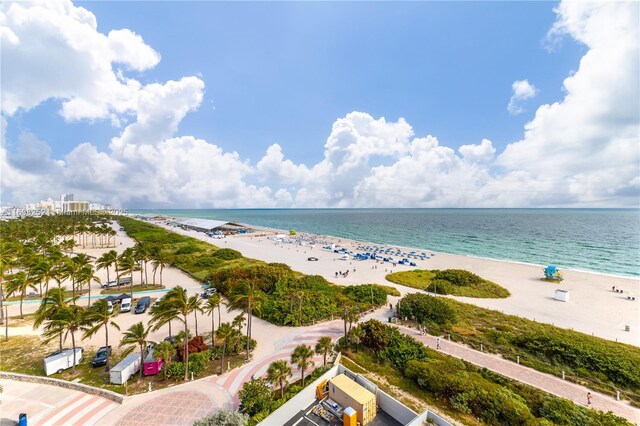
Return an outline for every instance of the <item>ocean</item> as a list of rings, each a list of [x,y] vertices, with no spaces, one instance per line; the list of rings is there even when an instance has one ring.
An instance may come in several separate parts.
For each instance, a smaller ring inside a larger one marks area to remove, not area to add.
[[[640,277],[640,210],[634,209],[190,209],[176,210],[131,210],[137,214],[155,214],[178,217],[192,217],[231,221],[265,227],[334,236],[381,244],[396,245],[434,251],[543,265],[555,264],[559,267],[614,275]]]

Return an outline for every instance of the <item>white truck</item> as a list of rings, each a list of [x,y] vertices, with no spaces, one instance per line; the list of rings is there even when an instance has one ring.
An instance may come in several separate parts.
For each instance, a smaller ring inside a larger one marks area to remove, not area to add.
[[[74,364],[74,350],[66,348],[61,350],[60,350],[53,353],[44,359],[44,364],[45,374],[48,376],[56,373],[60,373],[65,370],[72,367]],[[75,365],[79,365],[83,357],[83,348],[79,347],[75,347]]]
[[[119,287],[117,286],[127,285],[131,284],[131,277],[121,277],[116,280],[109,281],[103,282],[101,283],[101,287],[107,289],[105,288]]]
[[[134,374],[140,370],[141,366],[141,358],[139,354],[131,354],[126,357],[109,371],[110,375],[110,382],[114,384],[123,384],[127,382]]]
[[[120,312],[128,312],[131,310],[132,300],[131,298],[125,298],[121,300]]]

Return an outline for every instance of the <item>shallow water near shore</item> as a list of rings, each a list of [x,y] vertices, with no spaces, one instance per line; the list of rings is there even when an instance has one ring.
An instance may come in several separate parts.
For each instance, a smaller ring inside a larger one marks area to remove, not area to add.
[[[537,264],[556,264],[560,267],[614,275],[640,277],[640,210],[634,209],[177,209],[173,210],[131,210],[137,214],[155,214],[178,217],[193,217],[232,221],[264,227],[328,235],[381,244],[396,245],[449,253]]]

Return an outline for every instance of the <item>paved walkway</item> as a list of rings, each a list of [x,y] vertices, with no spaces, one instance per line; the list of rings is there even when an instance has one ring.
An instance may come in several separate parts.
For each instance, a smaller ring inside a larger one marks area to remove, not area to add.
[[[335,339],[343,335],[342,320],[335,320],[330,322],[297,330],[279,342],[275,351],[260,360],[256,360],[221,376],[213,376],[164,389],[156,392],[128,397],[122,406],[116,408],[97,421],[98,424],[116,424],[125,426],[161,424],[166,425],[190,425],[196,420],[223,408],[237,410],[239,403],[238,393],[242,386],[253,377],[265,376],[270,363],[276,360],[283,359],[289,361],[291,353],[296,346],[304,344],[314,347],[320,337],[329,336]],[[300,379],[300,371],[294,368],[291,381]],[[321,365],[323,361],[322,356],[314,356],[315,367]]]
[[[481,352],[464,345],[441,338],[429,335],[422,335],[415,329],[400,325],[394,325],[403,333],[412,337],[435,351],[439,340],[440,352],[462,359],[476,365],[490,370],[547,392],[554,395],[568,399],[579,405],[586,406],[588,391],[592,394],[592,408],[606,412],[610,411],[635,423],[640,425],[640,409],[635,408],[623,401],[618,401],[611,397],[594,391],[587,388],[552,375],[543,373],[528,367],[504,359],[498,355]]]

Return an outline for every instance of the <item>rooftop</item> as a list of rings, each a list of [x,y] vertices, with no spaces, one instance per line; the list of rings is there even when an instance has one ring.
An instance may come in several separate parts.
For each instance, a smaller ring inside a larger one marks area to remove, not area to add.
[[[334,417],[332,421],[328,422],[323,418],[312,412],[314,407],[320,403],[317,399],[313,403],[290,418],[290,420],[283,425],[286,426],[342,426],[343,422],[342,419],[337,419]],[[376,417],[366,426],[402,426],[402,424],[397,421],[388,414],[381,410],[378,410]]]
[[[225,225],[230,222],[224,221],[215,220],[196,218],[187,218],[189,219],[176,220],[180,225],[199,228],[204,229],[212,229],[220,227]]]

